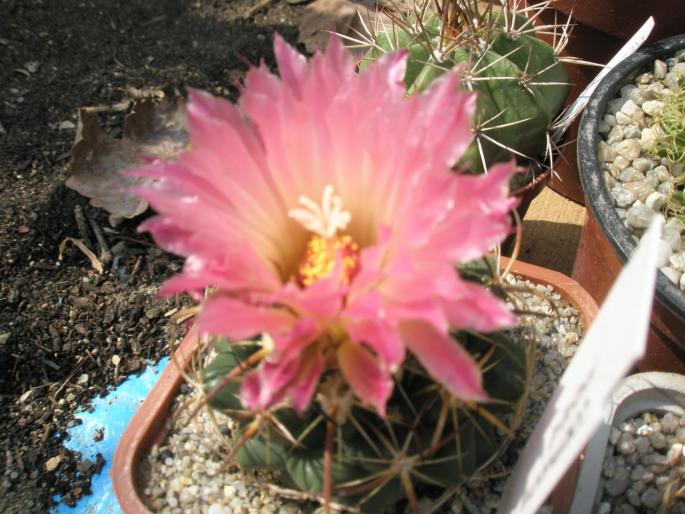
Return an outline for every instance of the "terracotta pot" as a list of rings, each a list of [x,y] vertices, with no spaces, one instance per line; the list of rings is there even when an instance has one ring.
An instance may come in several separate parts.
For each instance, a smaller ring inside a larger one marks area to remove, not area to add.
[[[579,460],[575,470],[577,477],[566,477],[565,489],[569,490],[572,494],[569,510],[554,510],[555,514],[585,514],[593,512],[593,508],[601,500],[602,491],[600,487],[602,467],[612,427],[619,427],[621,423],[644,412],[671,413],[681,416],[685,413],[685,376],[671,373],[649,372],[628,376],[621,382],[613,395],[601,425],[589,441],[583,459]]]
[[[172,361],[164,370],[158,382],[149,394],[131,421],[120,441],[115,454],[110,474],[115,494],[124,513],[129,514],[145,514],[149,513],[142,498],[136,474],[138,464],[154,445],[162,442],[166,433],[166,420],[176,397],[184,380],[179,369]],[[597,311],[597,305],[591,296],[572,279],[558,272],[521,262],[515,262],[511,272],[533,282],[551,286],[564,298],[578,308],[585,327],[589,326]],[[183,366],[187,365],[197,346],[198,339],[191,331],[176,351],[175,360]],[[503,257],[504,266],[509,261]]]
[[[114,457],[110,474],[114,492],[124,513],[149,513],[138,489],[136,473],[137,465],[153,446],[162,442],[166,432],[166,422],[176,396],[184,380],[180,370],[188,365],[198,345],[198,338],[192,329],[186,336],[175,352],[173,361],[168,364],[159,379],[134,416],[119,442]]]
[[[650,16],[655,17],[655,27],[648,42],[653,42],[663,38],[678,34],[683,30],[683,24],[685,17],[682,0],[632,0],[628,3],[624,0],[554,0],[553,5],[555,9],[567,15],[572,12],[573,18],[584,25],[623,41],[631,37]]]
[[[581,179],[589,208],[585,226],[582,231],[572,276],[600,303],[604,300],[608,290],[635,247],[632,237],[619,218],[604,183],[596,152],[599,141],[597,125],[606,110],[607,103],[614,98],[621,87],[632,80],[657,58],[665,58],[685,47],[685,36],[676,36],[647,47],[620,63],[599,85],[589,102],[582,119],[578,150]],[[685,374],[685,340],[682,336],[685,330],[685,294],[659,271],[656,283],[656,291],[646,355],[637,365],[641,371],[669,371]]]

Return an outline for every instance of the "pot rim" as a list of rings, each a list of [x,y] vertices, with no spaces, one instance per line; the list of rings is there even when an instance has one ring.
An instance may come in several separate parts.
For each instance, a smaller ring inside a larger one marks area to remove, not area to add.
[[[199,341],[194,329],[191,329],[175,352],[175,358],[167,365],[159,379],[130,422],[117,446],[110,475],[114,491],[122,511],[127,514],[150,514],[143,501],[137,477],[137,468],[141,460],[154,444],[160,440],[166,432],[166,421],[174,399],[184,379],[177,362],[184,366],[193,355]],[[594,299],[573,279],[559,272],[520,261],[515,261],[509,272],[539,284],[550,285],[566,300],[573,304],[579,310],[586,331],[596,314],[598,307]],[[502,256],[500,265],[503,270],[510,260]]]
[[[586,205],[590,208],[607,239],[625,265],[636,246],[630,233],[618,216],[605,186],[599,162],[596,155],[599,140],[598,127],[600,116],[604,115],[609,101],[614,99],[619,89],[638,75],[644,68],[658,58],[672,54],[685,48],[685,33],[661,40],[638,51],[624,60],[608,73],[598,85],[590,99],[581,118],[578,136],[578,148],[577,155],[581,181],[586,198]],[[685,294],[660,271],[657,272],[655,295],[666,307],[680,318],[685,320]]]
[[[611,429],[615,425],[646,411],[669,412],[681,415],[685,412],[685,376],[676,373],[660,372],[645,372],[628,376],[621,381],[613,395],[602,422],[588,443],[574,492],[573,499],[569,514],[584,514],[589,513],[600,498],[599,481]]]

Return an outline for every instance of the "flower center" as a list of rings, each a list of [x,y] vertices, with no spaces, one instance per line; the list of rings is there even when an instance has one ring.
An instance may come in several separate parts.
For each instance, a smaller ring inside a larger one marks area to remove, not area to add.
[[[350,283],[359,268],[359,248],[349,235],[337,234],[346,228],[351,219],[351,214],[347,211],[343,210],[341,198],[333,194],[333,188],[330,184],[324,188],[321,206],[306,196],[300,196],[299,203],[304,207],[289,210],[288,215],[313,233],[308,242],[305,253],[294,279],[302,287],[306,287],[329,274],[338,264],[342,267],[340,277],[341,283]]]
[[[325,239],[317,235],[313,235],[308,242],[306,252],[299,266],[295,280],[302,287],[307,287],[319,279],[325,277],[333,270],[340,258],[342,267],[340,278],[341,282],[346,284],[350,282],[358,270],[359,266],[358,257],[359,250],[357,244],[347,235]]]

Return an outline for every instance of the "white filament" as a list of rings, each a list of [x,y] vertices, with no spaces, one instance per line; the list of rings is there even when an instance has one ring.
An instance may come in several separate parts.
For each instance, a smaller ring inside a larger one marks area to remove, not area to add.
[[[300,196],[298,201],[305,208],[295,208],[288,211],[288,216],[302,225],[308,230],[325,238],[330,238],[334,236],[338,230],[345,230],[351,219],[351,215],[349,211],[343,210],[342,199],[338,196],[334,196],[333,186],[327,184],[323,191],[321,206],[307,196]]]

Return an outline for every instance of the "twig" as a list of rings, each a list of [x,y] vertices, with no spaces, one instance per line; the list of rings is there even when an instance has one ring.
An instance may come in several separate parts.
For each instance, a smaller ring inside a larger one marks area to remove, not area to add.
[[[267,7],[275,0],[261,0],[256,4],[244,12],[243,18],[250,18],[258,12]]]
[[[272,492],[277,495],[287,499],[292,499],[298,501],[315,501],[323,505],[323,498],[317,494],[302,491],[298,491],[285,488],[266,482],[265,487]],[[359,514],[360,510],[356,507],[350,506],[334,502],[330,502],[330,508],[337,512],[345,512]]]
[[[92,267],[99,273],[103,273],[104,269],[102,262],[98,259],[96,255],[79,239],[68,237],[62,241],[59,247],[59,254],[58,259],[62,262],[64,250],[66,249],[66,244],[70,242],[73,244],[88,258],[90,262]]]
[[[63,381],[56,391],[52,392],[47,397],[54,402],[56,397],[61,391],[77,373],[81,367],[85,362],[85,358],[79,355],[79,360],[69,376],[65,379]]]
[[[131,100],[126,100],[110,105],[101,104],[94,106],[88,106],[83,108],[84,112],[94,113],[116,111],[122,111],[126,110],[131,106],[132,102]]]
[[[90,248],[94,248],[92,241],[90,240],[89,233],[85,217],[83,211],[79,205],[74,206],[74,214],[79,234],[82,241]]]
[[[99,226],[91,216],[88,216],[89,221],[98,243],[100,250],[99,260],[105,265],[108,265],[112,259],[112,255],[108,245],[101,230]]]

